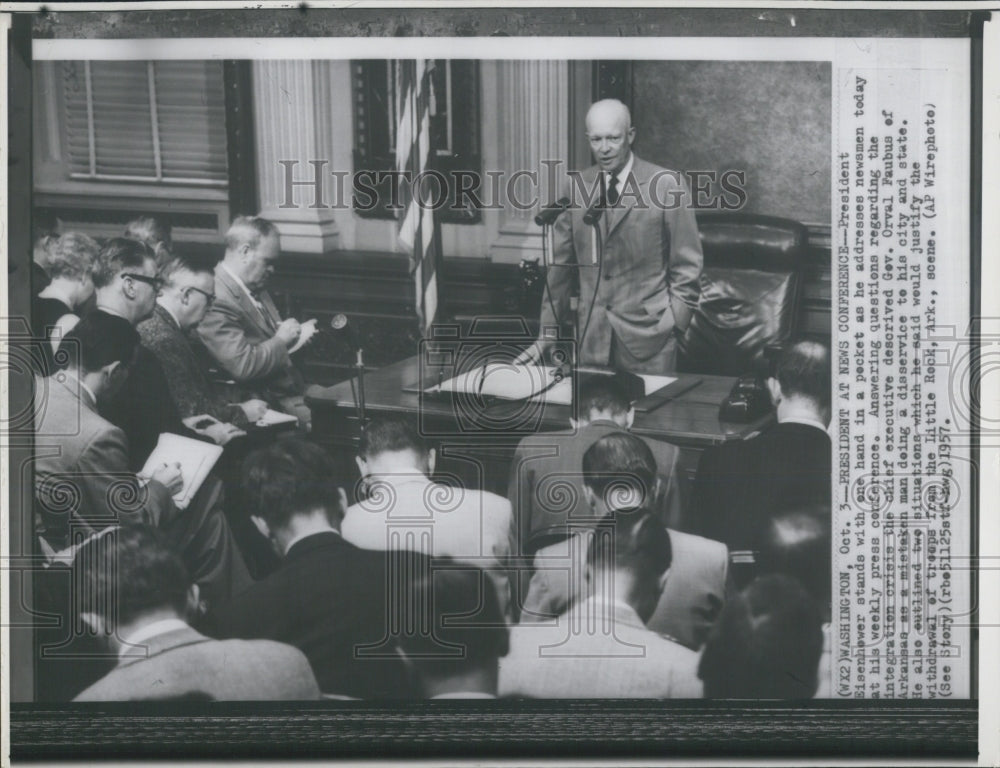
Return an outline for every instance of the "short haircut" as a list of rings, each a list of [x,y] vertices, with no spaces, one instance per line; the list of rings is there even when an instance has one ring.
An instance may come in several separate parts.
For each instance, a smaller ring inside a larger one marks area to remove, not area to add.
[[[218,258],[209,254],[195,253],[188,250],[174,252],[167,261],[160,267],[160,276],[165,280],[169,281],[175,273],[183,270],[197,274],[202,273],[214,274],[215,267],[218,262]]]
[[[588,448],[582,459],[583,483],[588,487],[612,509],[649,508],[654,501],[653,496],[657,475],[656,461],[649,447],[640,437],[624,432],[619,432],[605,435]]]
[[[793,577],[806,589],[819,606],[828,606],[831,596],[831,506],[826,504],[784,512],[769,519],[758,536],[756,563],[759,575],[780,573]]]
[[[172,245],[171,226],[167,219],[145,216],[132,220],[126,226],[122,236],[143,242],[152,247],[159,243],[164,243],[168,248]]]
[[[710,635],[701,657],[698,671],[707,698],[804,699],[814,696],[818,685],[818,668],[823,646],[821,617],[812,599],[801,585],[789,576],[775,574],[759,578],[726,604]]]
[[[100,246],[94,239],[82,233],[69,232],[57,237],[51,238],[46,245],[46,268],[52,278],[62,277],[77,279],[93,274],[97,268]]]
[[[73,563],[74,582],[79,590],[80,612],[96,613],[104,619],[110,630],[133,621],[146,612],[171,608],[183,617],[191,581],[182,560],[169,546],[161,533],[145,525],[133,523],[112,528],[90,539],[76,552]]]
[[[33,243],[43,238],[59,236],[59,222],[57,217],[51,210],[42,208],[33,208],[31,212],[32,232],[32,239]]]
[[[286,528],[293,517],[322,509],[331,517],[331,523],[339,523],[344,514],[339,495],[335,462],[324,450],[315,444],[299,438],[277,441],[252,453],[245,459],[242,469],[242,481],[248,514],[264,519],[270,528],[279,529]]]
[[[372,419],[365,429],[360,442],[359,453],[362,457],[371,458],[384,453],[406,451],[411,451],[421,459],[429,452],[429,445],[419,433],[412,419],[400,416],[386,416]]]
[[[140,336],[133,326],[119,318],[100,311],[95,311],[84,315],[80,321],[69,331],[60,344],[56,357],[64,357],[66,367],[86,373],[95,372],[112,363],[118,362],[126,366],[131,365],[140,344]]]
[[[94,274],[94,283],[97,288],[102,288],[109,285],[119,273],[125,270],[142,268],[146,260],[155,260],[155,255],[149,246],[139,241],[120,237],[110,239],[102,248],[99,255],[97,268]]]
[[[775,375],[785,396],[795,395],[808,398],[825,410],[830,407],[831,395],[831,362],[829,348],[821,342],[813,341],[799,341],[784,351],[777,360]]]
[[[645,584],[658,583],[658,578],[670,568],[672,561],[672,547],[668,531],[654,515],[642,510],[623,513],[610,513],[598,524],[588,546],[587,563],[591,569],[605,569],[629,571]]]
[[[277,229],[273,223],[261,216],[238,216],[231,224],[225,236],[226,252],[237,250],[245,245],[249,245],[251,249],[256,249],[264,238],[278,233]]]
[[[401,649],[421,675],[434,679],[443,679],[496,662],[508,652],[509,635],[494,584],[481,570],[470,565],[459,567],[450,559],[442,558],[433,560],[430,569],[419,569],[413,583],[412,604],[420,620],[414,623],[418,631],[401,633],[398,642]]]
[[[579,417],[586,418],[593,412],[608,412],[615,416],[627,413],[632,404],[622,383],[616,376],[606,375],[594,375],[584,378],[579,385],[577,404]]]

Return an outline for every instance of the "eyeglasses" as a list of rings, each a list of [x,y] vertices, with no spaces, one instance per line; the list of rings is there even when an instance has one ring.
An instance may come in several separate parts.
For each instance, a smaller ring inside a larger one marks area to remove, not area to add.
[[[189,286],[185,289],[189,292],[192,291],[202,294],[205,298],[208,305],[212,305],[216,299],[216,295],[214,293],[210,293],[194,286]]]
[[[153,287],[155,291],[161,291],[165,284],[165,281],[159,277],[142,275],[133,273],[122,273],[122,278],[128,278],[145,283]]]

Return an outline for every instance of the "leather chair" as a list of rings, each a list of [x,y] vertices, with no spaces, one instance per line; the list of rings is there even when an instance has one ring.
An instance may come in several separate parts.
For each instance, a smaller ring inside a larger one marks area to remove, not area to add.
[[[766,366],[766,349],[787,342],[796,333],[802,280],[802,258],[807,234],[804,225],[788,219],[744,213],[714,213],[700,216],[698,222],[704,254],[704,264],[699,305],[680,343],[678,369],[686,372],[725,375],[762,374]]]

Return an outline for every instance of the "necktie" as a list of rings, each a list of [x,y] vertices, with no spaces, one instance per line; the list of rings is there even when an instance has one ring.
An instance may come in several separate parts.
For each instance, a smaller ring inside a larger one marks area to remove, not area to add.
[[[619,199],[618,186],[618,179],[617,175],[611,175],[607,191],[607,201],[609,206],[616,206]]]

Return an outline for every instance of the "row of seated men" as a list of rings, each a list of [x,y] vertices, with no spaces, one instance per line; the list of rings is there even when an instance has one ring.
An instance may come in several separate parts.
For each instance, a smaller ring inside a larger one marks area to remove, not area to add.
[[[568,474],[581,507],[563,505],[562,532],[550,516],[539,526],[520,498],[521,483],[514,479],[510,499],[433,483],[434,454],[406,420],[376,420],[365,431],[358,462],[367,486],[347,510],[343,476],[322,449],[299,438],[278,440],[254,451],[240,464],[238,518],[252,524],[282,558],[279,566],[254,582],[216,505],[174,509],[165,475],[139,479],[129,473],[128,440],[96,412],[96,405],[129,378],[139,342],[135,333],[106,313],[92,311],[64,336],[65,367],[37,385],[47,396],[37,423],[38,446],[57,446],[57,459],[40,449],[35,463],[41,530],[60,529],[82,545],[71,559],[74,585],[90,584],[81,570],[103,546],[118,563],[113,590],[120,605],[96,595],[94,606],[116,606],[117,614],[80,616],[119,652],[137,645],[141,651],[121,654],[113,672],[81,698],[207,697],[212,698],[278,698],[280,693],[235,688],[211,662],[213,637],[276,640],[305,654],[318,691],[334,696],[358,697],[463,695],[586,696],[810,696],[819,683],[823,625],[829,614],[829,502],[815,510],[789,495],[755,526],[760,574],[771,574],[736,595],[727,594],[726,546],[668,529],[673,468],[664,445],[656,457],[649,443],[628,433],[630,407],[611,379],[595,379],[582,393],[572,446],[588,445]],[[779,418],[816,396],[809,382],[823,381],[824,350],[797,344],[778,367],[775,387]],[[148,585],[153,576],[125,572],[119,539],[146,534],[140,553],[155,551],[151,537],[181,563],[170,567],[183,592]],[[185,620],[197,628],[207,660],[151,650],[156,637],[167,643]],[[392,613],[414,605],[428,605],[423,622],[399,621]],[[300,660],[286,648],[242,645],[243,653],[271,652]],[[439,658],[441,646],[468,648],[458,659]],[[434,627],[432,633],[389,631],[402,626]],[[158,680],[155,692],[140,685],[143,679]],[[64,429],[71,417],[80,419],[75,432]],[[527,462],[521,459],[511,470],[516,479]]]

